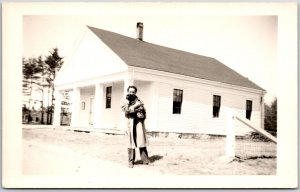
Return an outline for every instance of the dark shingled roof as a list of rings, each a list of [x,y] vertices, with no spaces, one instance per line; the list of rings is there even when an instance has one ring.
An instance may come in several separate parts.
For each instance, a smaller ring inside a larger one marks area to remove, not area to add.
[[[223,64],[217,60],[213,58],[182,51],[153,44],[128,37],[112,32],[99,29],[88,26],[88,28],[122,59],[127,65],[131,66],[144,68],[167,72],[188,76],[229,84],[261,90],[265,90],[260,87],[238,73]]]

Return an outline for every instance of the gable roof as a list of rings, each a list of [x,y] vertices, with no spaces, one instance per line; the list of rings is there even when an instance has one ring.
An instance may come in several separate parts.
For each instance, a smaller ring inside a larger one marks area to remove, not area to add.
[[[213,58],[199,55],[162,46],[135,39],[112,32],[88,26],[88,28],[121,58],[127,65],[132,66],[167,72],[203,79],[220,82],[233,85],[261,90],[263,89],[251,81],[228,67],[217,60]]]

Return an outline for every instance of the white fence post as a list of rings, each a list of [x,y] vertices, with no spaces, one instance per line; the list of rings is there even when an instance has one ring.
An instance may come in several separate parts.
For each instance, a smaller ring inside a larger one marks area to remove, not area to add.
[[[233,110],[231,109],[229,109],[227,115],[227,124],[226,145],[226,156],[230,158],[234,158],[235,156],[235,127]]]

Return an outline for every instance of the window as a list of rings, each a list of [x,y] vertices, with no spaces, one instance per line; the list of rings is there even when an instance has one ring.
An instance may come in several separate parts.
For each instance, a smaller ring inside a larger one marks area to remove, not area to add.
[[[111,87],[106,87],[106,108],[111,108],[111,101],[112,87],[110,86]]]
[[[218,118],[219,116],[220,109],[221,103],[221,96],[215,95],[213,95],[213,118]]]
[[[252,101],[250,100],[246,100],[246,118],[250,120],[251,116],[252,108]]]
[[[182,101],[183,95],[183,90],[175,89],[173,91],[173,114],[180,114],[181,112]]]

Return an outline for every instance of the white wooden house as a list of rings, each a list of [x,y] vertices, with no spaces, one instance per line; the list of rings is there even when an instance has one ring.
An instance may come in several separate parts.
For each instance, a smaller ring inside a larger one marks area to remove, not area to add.
[[[153,44],[143,41],[142,33],[143,27],[142,23],[137,23],[137,38],[131,38],[112,32],[88,26],[86,32],[68,62],[64,64],[55,81],[56,98],[54,120],[54,125],[60,125],[60,107],[63,90],[69,90],[73,91],[71,127],[89,127],[97,129],[105,129],[109,128],[122,129],[125,119],[120,108],[120,102],[126,93],[127,86],[134,84],[138,89],[137,94],[144,103],[147,110],[146,130],[156,132],[200,133],[225,135],[226,129],[226,114],[229,109],[233,110],[236,115],[250,119],[256,126],[263,127],[264,101],[265,90],[255,84],[215,59]],[[238,125],[240,133],[247,130]]]

